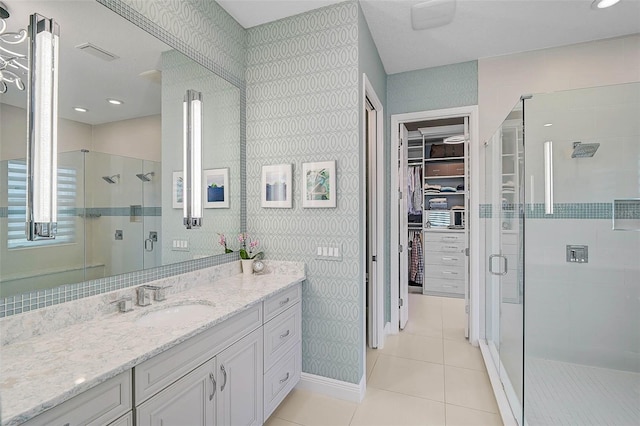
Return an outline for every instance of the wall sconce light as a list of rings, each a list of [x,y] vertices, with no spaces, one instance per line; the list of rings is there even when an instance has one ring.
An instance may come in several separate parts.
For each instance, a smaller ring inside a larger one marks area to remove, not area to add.
[[[28,129],[27,162],[28,171],[27,184],[26,233],[27,240],[54,239],[57,231],[57,143],[58,65],[59,25],[53,20],[34,13],[31,17],[28,30],[29,42],[28,105]]]
[[[184,99],[183,108],[184,142],[183,153],[184,186],[183,191],[184,195],[183,206],[184,225],[188,229],[201,227],[202,217],[202,115],[202,93],[188,89]]]
[[[554,201],[553,186],[553,141],[545,141],[543,150],[544,154],[544,166],[545,188],[545,195],[544,199],[545,205],[545,214],[553,214],[553,205]]]

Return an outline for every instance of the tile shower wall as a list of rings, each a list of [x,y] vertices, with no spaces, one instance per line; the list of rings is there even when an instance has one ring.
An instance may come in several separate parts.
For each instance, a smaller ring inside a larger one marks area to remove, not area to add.
[[[387,80],[387,128],[390,128],[390,116],[394,114],[423,111],[474,105],[478,104],[478,65],[477,60],[461,63],[388,75]],[[389,199],[391,193],[390,182],[391,171],[390,166],[390,146],[388,142],[384,153],[385,159],[385,198]],[[390,321],[390,314],[391,308],[389,295],[390,289],[387,287],[385,301],[385,321]],[[390,207],[387,202],[385,215],[390,218]],[[390,256],[384,261],[389,271]],[[389,223],[387,234],[391,232]]]
[[[525,164],[526,200],[530,202],[530,186],[534,187],[534,210],[526,204],[525,241],[525,308],[526,350],[530,356],[629,371],[640,372],[640,264],[640,236],[637,231],[612,231],[612,200],[640,198],[638,175],[640,160],[640,125],[637,119],[640,108],[640,83],[536,95],[525,103]],[[555,209],[551,219],[542,214],[543,188],[543,141],[553,140],[554,189]],[[584,264],[566,263],[566,245],[589,245],[589,262]],[[599,148],[592,158],[570,158],[575,141],[601,143]],[[625,215],[637,218],[637,210],[630,205]]]
[[[361,324],[362,274],[360,263],[360,161],[359,128],[358,5],[354,2],[346,2],[257,27],[248,30],[247,79],[247,195],[248,231],[259,238],[268,258],[282,260],[292,259],[307,262],[307,280],[303,288],[303,371],[321,376],[358,384],[363,374],[362,356],[364,331]],[[329,209],[304,209],[301,204],[302,162],[337,160],[337,207]],[[293,164],[293,209],[265,209],[260,206],[261,166],[282,163]],[[336,245],[342,248],[342,261],[316,260],[316,247]]]

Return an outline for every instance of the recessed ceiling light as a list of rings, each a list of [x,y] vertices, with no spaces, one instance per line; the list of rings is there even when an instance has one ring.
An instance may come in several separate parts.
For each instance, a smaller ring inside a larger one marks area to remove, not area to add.
[[[618,3],[621,0],[594,0],[591,6],[591,8],[596,10],[603,9],[610,7]]]
[[[550,123],[546,123],[545,125],[544,123],[544,127],[550,127],[554,124]]]
[[[111,98],[108,98],[107,100],[110,104],[117,105],[122,105],[124,102],[120,100]]]
[[[80,112],[85,113],[83,112],[88,112],[88,109],[81,107],[74,107],[73,109],[78,112]]]

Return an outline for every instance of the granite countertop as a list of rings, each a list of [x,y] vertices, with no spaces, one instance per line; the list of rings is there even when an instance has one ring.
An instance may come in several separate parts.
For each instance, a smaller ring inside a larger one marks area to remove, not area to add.
[[[211,282],[201,282],[179,293],[169,294],[166,301],[154,302],[146,307],[135,306],[133,311],[125,313],[110,313],[98,316],[88,321],[70,325],[56,331],[18,341],[1,347],[0,382],[0,392],[2,426],[11,426],[19,424],[117,375],[166,350],[285,289],[303,281],[305,273],[292,271],[275,272],[262,275],[249,275],[237,274]],[[215,306],[210,317],[204,320],[181,322],[164,327],[143,326],[134,322],[145,313],[165,307],[190,302],[212,302]]]

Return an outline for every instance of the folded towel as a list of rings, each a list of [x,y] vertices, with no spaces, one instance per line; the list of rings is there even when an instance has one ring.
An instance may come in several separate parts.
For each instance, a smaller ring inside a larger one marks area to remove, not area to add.
[[[447,202],[447,198],[441,197],[443,198],[433,198],[429,200],[429,203],[440,203],[444,202],[445,203]]]
[[[451,187],[447,186],[443,186],[441,189],[441,192],[457,192],[456,188]]]

